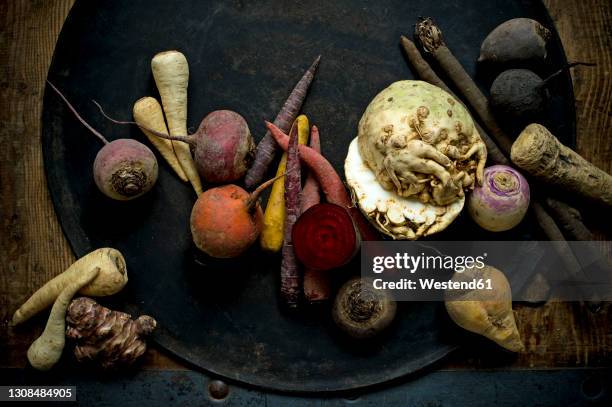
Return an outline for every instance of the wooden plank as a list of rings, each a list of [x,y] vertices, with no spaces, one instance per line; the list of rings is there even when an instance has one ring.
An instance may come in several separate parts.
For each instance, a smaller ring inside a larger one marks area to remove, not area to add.
[[[30,343],[42,331],[45,316],[38,317],[21,327],[8,327],[8,320],[18,305],[38,286],[67,267],[74,259],[52,208],[43,170],[40,137],[41,130],[40,121],[44,83],[59,30],[74,0],[21,0],[0,2],[0,151],[0,214],[2,225],[0,236],[0,255],[2,259],[2,272],[0,276],[0,349],[0,367],[22,367],[26,365],[25,353]],[[595,68],[578,69],[573,72],[578,124],[578,152],[608,172],[612,172],[612,81],[610,70],[612,63],[612,4],[607,0],[544,0],[558,28],[569,59],[598,63]],[[612,329],[609,306],[603,313],[591,314],[583,305],[571,303],[551,303],[539,308],[516,306],[516,314],[521,331],[527,345],[527,352],[517,357],[508,357],[503,365],[515,368],[589,366],[612,366]],[[146,354],[142,366],[146,369],[181,369],[185,367],[163,352],[153,349]],[[491,365],[480,355],[464,351],[444,364],[444,368],[466,368]],[[597,218],[588,220],[591,227],[600,224]],[[609,235],[599,232],[598,237],[609,239]]]

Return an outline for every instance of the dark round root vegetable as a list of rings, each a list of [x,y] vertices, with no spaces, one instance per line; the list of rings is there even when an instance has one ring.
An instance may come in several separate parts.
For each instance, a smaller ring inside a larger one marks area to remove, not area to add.
[[[341,330],[350,336],[357,339],[368,339],[377,335],[390,325],[396,314],[396,302],[385,292],[374,288],[370,279],[353,278],[344,284],[340,289],[335,299],[332,311],[333,320]]]
[[[341,206],[329,203],[321,203],[313,206],[303,213],[293,226],[292,235],[293,247],[297,258],[307,268],[311,270],[330,270],[341,266],[349,262],[358,251],[360,244],[359,236],[352,219],[347,210]]]
[[[478,62],[493,66],[506,68],[529,67],[536,67],[544,62],[547,55],[546,46],[551,36],[551,32],[546,28],[536,21],[528,18],[516,18],[507,21],[501,24],[491,31],[482,43]]]
[[[544,85],[545,81],[532,71],[525,69],[511,69],[501,73],[494,81],[490,90],[490,100],[491,106],[495,114],[500,118],[506,120],[517,120],[521,122],[529,122],[540,117],[543,113],[546,107],[548,99],[548,93]]]
[[[129,200],[140,196],[152,188],[158,176],[158,165],[154,154],[147,146],[133,139],[119,139],[106,144],[98,153],[94,162],[94,180],[99,189],[108,197],[118,200]]]
[[[81,123],[105,144],[96,156],[93,167],[94,181],[101,192],[110,198],[122,201],[134,199],[144,194],[152,188],[158,178],[158,165],[155,155],[147,146],[133,139],[120,139],[110,142],[83,119],[67,99],[51,82],[47,81],[49,85],[60,97]]]
[[[256,241],[261,231],[263,220],[263,212],[259,204],[258,199],[262,191],[273,183],[276,177],[262,184],[253,193],[249,193],[242,188],[232,184],[209,189],[201,194],[194,205],[190,219],[190,226],[193,240],[197,248],[212,257],[219,258],[232,258],[241,255]]]
[[[210,113],[203,119],[195,135],[195,161],[199,173],[208,183],[224,183],[236,181],[244,176],[253,159],[255,144],[247,123],[241,115],[229,110],[218,110]]]

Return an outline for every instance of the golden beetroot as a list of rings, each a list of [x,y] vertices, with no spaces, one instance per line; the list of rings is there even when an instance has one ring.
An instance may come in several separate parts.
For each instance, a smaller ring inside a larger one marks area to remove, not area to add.
[[[190,224],[193,240],[196,246],[205,253],[212,257],[219,258],[231,258],[236,257],[245,252],[258,238],[263,224],[263,213],[258,201],[259,195],[279,177],[265,182],[250,194],[241,187],[231,184],[210,189],[202,193],[197,200],[192,210]]]

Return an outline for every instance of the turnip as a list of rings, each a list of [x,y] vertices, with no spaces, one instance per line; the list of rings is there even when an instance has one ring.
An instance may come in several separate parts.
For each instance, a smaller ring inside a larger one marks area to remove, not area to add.
[[[375,289],[370,279],[361,279],[356,277],[345,283],[340,289],[334,301],[332,312],[333,320],[344,333],[356,339],[368,339],[378,335],[389,326],[395,317],[397,307],[391,296],[384,291]]]
[[[508,230],[519,224],[526,214],[530,199],[530,189],[527,181],[520,173],[511,167],[502,165],[496,165],[485,168],[483,185],[475,188],[468,199],[468,211],[474,221],[484,229],[495,232]]]
[[[110,198],[122,201],[134,199],[144,194],[152,188],[158,178],[158,164],[154,154],[147,146],[133,139],[118,139],[110,142],[83,119],[67,99],[52,83],[47,81],[51,88],[58,94],[81,123],[104,143],[104,147],[100,149],[95,159],[93,167],[94,181],[101,192]]]
[[[273,183],[277,178],[273,178],[259,186],[253,193],[249,193],[239,186],[231,184],[209,189],[199,196],[191,212],[190,225],[193,241],[197,248],[212,257],[219,258],[232,258],[241,255],[257,240],[261,231],[263,220],[263,213],[258,201],[261,192]]]

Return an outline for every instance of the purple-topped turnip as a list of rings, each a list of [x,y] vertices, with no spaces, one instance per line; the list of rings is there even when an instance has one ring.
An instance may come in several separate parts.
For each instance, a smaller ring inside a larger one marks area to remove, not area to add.
[[[503,165],[496,165],[485,168],[483,185],[475,187],[468,200],[468,211],[474,221],[484,229],[495,232],[504,231],[511,229],[520,223],[527,211],[530,199],[530,193],[529,186],[526,180],[518,171],[511,167]]]
[[[110,142],[101,134],[85,121],[67,99],[52,83],[48,81],[49,86],[58,94],[81,123],[105,144],[97,154],[93,166],[94,180],[97,186],[102,193],[112,199],[122,201],[130,200],[141,196],[152,188],[158,178],[158,165],[155,155],[147,146],[133,139],[120,139]]]

